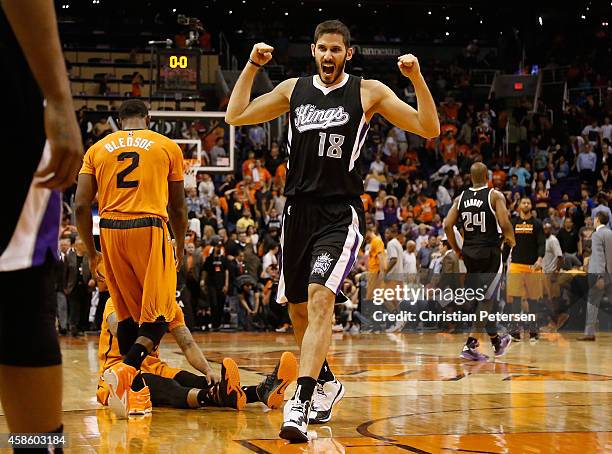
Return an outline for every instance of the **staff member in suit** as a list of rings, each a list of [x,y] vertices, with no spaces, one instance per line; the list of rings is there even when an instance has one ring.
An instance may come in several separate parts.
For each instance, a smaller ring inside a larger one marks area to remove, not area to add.
[[[68,297],[70,333],[73,336],[83,335],[83,331],[87,328],[88,317],[91,300],[90,290],[96,285],[92,279],[89,267],[89,261],[85,251],[85,246],[81,238],[77,236],[74,242],[74,248],[67,252],[65,272],[65,283],[66,293]]]
[[[612,298],[612,281],[610,273],[612,272],[612,230],[608,229],[609,217],[608,212],[600,211],[595,216],[594,225],[596,229],[591,238],[592,244],[592,251],[588,266],[589,288],[589,296],[588,300],[586,322],[584,336],[577,339],[580,341],[595,341],[595,333],[597,322],[599,307],[604,297]]]

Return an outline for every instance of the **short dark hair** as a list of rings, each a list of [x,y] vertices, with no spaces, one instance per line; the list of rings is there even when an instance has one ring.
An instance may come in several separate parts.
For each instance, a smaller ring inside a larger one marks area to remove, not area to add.
[[[348,28],[345,24],[338,20],[327,20],[317,25],[314,34],[314,43],[316,43],[320,37],[324,34],[338,34],[342,35],[344,43],[347,48],[350,47],[350,32]]]
[[[123,102],[119,109],[119,118],[122,119],[137,117],[145,118],[148,114],[148,109],[146,105],[142,100],[136,99],[131,99]]]
[[[596,217],[598,218],[601,225],[608,225],[609,221],[609,217],[608,213],[603,211],[599,211],[598,213],[597,211]]]

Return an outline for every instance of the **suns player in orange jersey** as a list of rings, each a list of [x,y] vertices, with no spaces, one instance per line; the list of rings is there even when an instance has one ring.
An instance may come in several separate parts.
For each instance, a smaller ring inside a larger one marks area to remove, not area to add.
[[[172,367],[160,359],[158,349],[150,353],[142,363],[142,374],[134,380],[144,380],[150,392],[150,401],[141,393],[137,399],[132,399],[129,412],[134,415],[150,413],[150,402],[156,406],[167,406],[177,408],[198,408],[206,406],[221,406],[242,409],[246,403],[261,402],[274,409],[279,408],[284,400],[284,393],[288,385],[297,379],[297,360],[291,352],[284,352],[273,373],[269,375],[257,385],[241,387],[244,393],[240,394],[240,376],[237,364],[230,358],[225,358],[222,363],[221,378],[214,374],[205,357],[185,325],[182,312],[178,310],[178,315],[169,327],[170,332],[183,352],[190,365],[205,375],[197,375],[185,370]],[[104,372],[122,360],[116,336],[118,322],[112,298],[106,303],[99,342],[98,358],[100,365],[100,378],[96,395],[98,402],[104,405],[108,405],[109,390],[107,385],[102,379]]]
[[[145,395],[148,390],[136,386],[132,389],[132,382],[139,372],[142,362],[159,344],[163,336],[180,311],[175,299],[176,283],[176,264],[182,261],[187,222],[183,175],[183,158],[181,149],[170,139],[148,129],[150,121],[146,105],[141,100],[129,100],[122,103],[119,110],[120,131],[110,134],[93,145],[86,153],[78,181],[76,203],[77,229],[87,248],[92,276],[97,280],[105,280],[115,305],[118,321],[117,336],[120,352],[125,358],[104,372],[104,379],[110,390],[109,405],[117,416],[126,417],[129,413],[130,399],[138,399],[138,393]],[[93,240],[91,206],[97,192],[99,205],[101,253],[96,250]],[[168,219],[176,242],[176,252],[173,247],[167,224]],[[106,271],[105,276],[99,271],[103,259]]]

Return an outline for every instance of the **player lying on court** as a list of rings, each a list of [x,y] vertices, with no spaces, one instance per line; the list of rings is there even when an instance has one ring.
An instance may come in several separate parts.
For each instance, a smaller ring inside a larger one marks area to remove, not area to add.
[[[279,437],[296,442],[307,442],[307,423],[325,423],[331,419],[332,408],[344,396],[344,388],[331,371],[326,359],[331,339],[331,322],[334,311],[334,303],[346,276],[352,268],[365,234],[365,214],[360,195],[365,193],[359,157],[373,116],[378,113],[400,129],[428,138],[438,137],[440,128],[436,106],[423,77],[416,57],[410,54],[399,56],[397,63],[399,72],[411,81],[416,93],[418,110],[403,102],[389,87],[377,80],[365,80],[345,72],[346,63],[353,55],[348,27],[339,21],[331,20],[319,24],[315,29],[311,52],[317,66],[317,74],[283,81],[270,92],[251,100],[251,91],[258,69],[272,59],[273,48],[263,43],[256,44],[231,94],[225,118],[228,123],[238,126],[267,122],[289,112],[288,145],[289,159],[285,189],[286,203],[284,208],[281,239],[281,271],[277,299],[279,303],[288,302],[296,340],[301,349],[299,375],[295,396],[285,405],[284,420]]]
[[[225,358],[222,363],[221,378],[216,376],[184,323],[184,319],[180,315],[169,326],[170,332],[183,352],[190,365],[205,375],[197,375],[187,371],[171,367],[160,359],[158,348],[150,353],[142,363],[141,370],[132,383],[132,391],[129,395],[129,415],[140,415],[150,413],[152,405],[179,408],[199,408],[209,406],[228,407],[240,410],[248,403],[261,402],[273,409],[279,408],[283,403],[285,389],[297,378],[297,360],[291,352],[284,352],[274,371],[257,385],[241,387],[238,366],[231,358]],[[96,395],[98,402],[106,406],[111,391],[102,379],[104,372],[122,360],[116,335],[118,322],[113,302],[110,298],[106,303],[99,342],[98,356],[100,365],[100,378]]]

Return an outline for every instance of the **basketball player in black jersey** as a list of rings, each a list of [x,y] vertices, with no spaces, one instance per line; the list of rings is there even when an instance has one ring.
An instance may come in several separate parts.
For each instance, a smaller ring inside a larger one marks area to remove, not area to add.
[[[477,305],[476,314],[485,311],[489,312],[498,300],[501,281],[503,274],[502,247],[502,236],[506,244],[513,248],[515,244],[514,231],[510,222],[505,199],[501,193],[488,187],[488,168],[478,161],[471,166],[472,187],[464,190],[454,202],[444,222],[444,227],[449,243],[457,255],[463,258],[467,271],[466,288],[485,289],[485,299]],[[476,361],[485,361],[489,357],[478,350],[479,344],[477,337],[484,327],[490,338],[496,357],[506,353],[511,342],[511,335],[498,336],[496,323],[478,321],[474,325],[461,354],[463,358]],[[459,223],[463,231],[463,247],[459,248],[452,228]]]
[[[344,388],[331,372],[325,359],[331,339],[331,324],[335,298],[354,262],[365,232],[364,210],[360,197],[364,190],[358,159],[373,115],[379,113],[399,128],[429,138],[439,135],[439,124],[435,103],[420,72],[418,59],[412,55],[404,55],[398,58],[399,71],[413,83],[418,102],[418,111],[401,101],[390,88],[375,80],[363,80],[345,72],[345,64],[353,55],[348,28],[336,20],[321,23],[316,28],[311,51],[318,69],[317,75],[283,81],[269,93],[250,101],[251,88],[258,69],[271,60],[273,48],[263,43],[256,44],[234,88],[227,108],[226,121],[234,125],[254,124],[269,121],[289,111],[288,150],[290,154],[285,192],[286,199],[281,238],[281,273],[277,300],[288,303],[297,342],[301,347],[299,378],[295,396],[286,404],[280,437],[297,442],[307,442],[307,422],[320,423],[329,421],[333,405],[344,395]]]
[[[3,0],[0,4],[0,86],[3,92],[3,103],[7,113],[0,125],[0,137],[7,156],[12,155],[19,163],[11,168],[7,159],[0,183],[3,211],[0,226],[0,293],[3,297],[0,303],[0,396],[10,433],[49,433],[62,431],[62,377],[61,354],[55,323],[54,263],[57,259],[62,190],[75,183],[82,159],[82,144],[58,33],[53,0]],[[26,289],[24,301],[11,301],[9,297]],[[28,452],[48,452],[47,447],[29,448]]]

